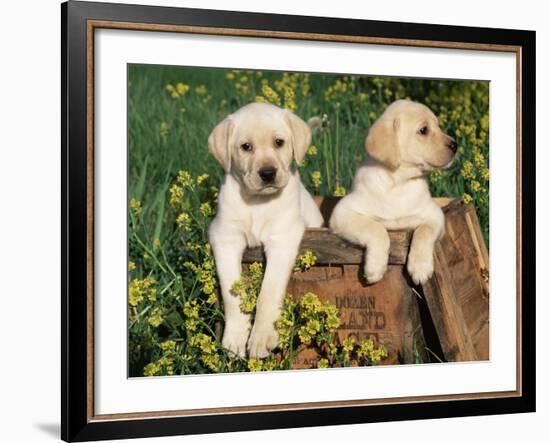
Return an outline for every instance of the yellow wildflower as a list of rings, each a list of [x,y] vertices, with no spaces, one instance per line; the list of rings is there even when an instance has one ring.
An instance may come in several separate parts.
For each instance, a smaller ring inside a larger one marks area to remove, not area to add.
[[[207,91],[207,89],[205,85],[200,85],[195,88],[195,92],[200,95],[204,95]]]
[[[317,368],[328,368],[329,366],[329,362],[326,358],[322,358],[318,360],[317,364]]]
[[[173,184],[169,189],[170,196],[169,201],[169,202],[172,207],[176,207],[181,204],[182,200],[183,200],[184,194],[183,188],[177,185],[178,184]]]
[[[142,211],[141,202],[138,200],[134,198],[132,198],[129,203],[129,205],[133,212],[136,217],[140,216]]]
[[[129,287],[129,304],[132,306],[136,306],[146,297],[151,301],[156,301],[156,294],[157,290],[153,287],[156,283],[156,281],[153,277],[149,276],[144,279],[134,279],[130,282]]]
[[[189,85],[180,82],[176,84],[176,89],[179,95],[184,95],[188,92],[190,88]]]
[[[262,370],[262,361],[257,359],[252,358],[248,360],[248,369],[253,372],[257,372]]]
[[[350,352],[354,349],[355,339],[352,337],[347,337],[349,338],[344,339],[342,343],[344,351],[349,353]]]
[[[208,174],[205,173],[198,176],[197,175],[196,181],[197,185],[201,185],[204,182],[209,178],[209,174]]]
[[[178,227],[183,230],[187,232],[191,232],[191,218],[188,213],[183,212],[177,217],[176,222]]]
[[[206,202],[201,204],[199,210],[201,214],[205,217],[208,217],[212,215],[212,210],[211,206],[209,202]]]
[[[194,183],[190,173],[189,172],[184,170],[179,170],[177,178],[177,182],[184,187],[188,187],[192,188],[194,185]]]
[[[480,166],[481,166],[485,163],[485,159],[483,155],[480,151],[476,149],[473,154],[475,164],[479,167]]]
[[[471,161],[467,160],[468,161],[465,161],[461,170],[461,175],[466,179],[471,179],[475,178],[474,167]]]
[[[161,308],[157,307],[155,307],[151,312],[151,313],[148,319],[148,322],[151,326],[156,327],[160,326],[164,321]]]
[[[167,137],[169,132],[170,126],[167,122],[161,122],[159,126],[159,130],[161,137],[165,138]]]
[[[468,193],[464,193],[462,198],[464,203],[467,204],[471,203],[473,200],[473,199]]]
[[[176,346],[176,342],[173,340],[168,340],[163,342],[159,345],[164,352],[169,352],[174,351]]]
[[[307,150],[307,154],[311,156],[313,156],[317,155],[318,151],[317,147],[313,145],[311,145]]]
[[[346,195],[346,190],[345,188],[341,186],[337,186],[334,191],[333,194],[333,196],[337,196],[341,197]]]
[[[284,97],[285,101],[284,108],[292,112],[294,112],[297,108],[294,98],[295,97],[294,90],[290,87],[286,86],[284,90]]]
[[[144,367],[144,371],[143,372],[144,376],[153,376],[157,374],[160,370],[161,369],[159,365],[155,363],[149,363]]]
[[[279,96],[276,91],[272,89],[269,85],[269,84],[265,83],[262,87],[262,93],[268,102],[279,106],[281,104]]]
[[[312,186],[316,191],[322,183],[322,177],[320,171],[316,170],[318,171],[313,171],[311,174],[311,178]]]
[[[313,254],[311,250],[306,250],[303,254],[297,257],[295,265],[293,270],[296,272],[304,272],[308,270],[315,265],[317,259],[315,255]]]

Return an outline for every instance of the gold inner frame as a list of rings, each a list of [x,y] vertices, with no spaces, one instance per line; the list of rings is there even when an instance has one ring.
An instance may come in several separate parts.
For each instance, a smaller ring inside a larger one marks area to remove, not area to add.
[[[300,410],[318,408],[328,408],[427,402],[518,397],[522,395],[522,360],[521,335],[522,331],[521,292],[522,217],[521,182],[522,175],[521,152],[522,139],[521,135],[522,109],[521,103],[522,77],[522,51],[521,46],[439,41],[307,33],[174,25],[122,22],[115,21],[87,20],[87,27],[87,280],[87,422],[168,417],[182,417],[189,416]],[[344,400],[281,404],[194,409],[106,414],[95,415],[94,410],[94,158],[94,31],[98,28],[110,29],[232,36],[319,41],[434,48],[506,52],[514,53],[516,57],[516,283],[516,326],[517,330],[516,343],[516,390],[482,393],[436,395],[357,400]]]

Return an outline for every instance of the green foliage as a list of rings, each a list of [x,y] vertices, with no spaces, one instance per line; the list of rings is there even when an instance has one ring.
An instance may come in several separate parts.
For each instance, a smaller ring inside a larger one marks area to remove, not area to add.
[[[487,242],[489,229],[488,101],[490,88],[487,82],[429,80],[204,69],[188,69],[154,66],[131,65],[129,69],[128,98],[129,166],[129,355],[131,376],[280,369],[288,367],[294,352],[308,340],[323,354],[320,366],[340,366],[350,364],[372,364],[383,355],[369,344],[353,343],[331,352],[327,311],[311,312],[287,296],[283,316],[276,325],[285,338],[282,352],[263,361],[251,361],[231,356],[221,348],[219,337],[223,324],[223,315],[216,297],[216,278],[214,262],[207,241],[207,228],[216,210],[218,188],[223,171],[207,151],[207,138],[213,127],[225,116],[251,101],[268,101],[290,109],[316,127],[312,145],[299,169],[303,182],[314,195],[344,195],[351,185],[355,171],[365,156],[364,141],[369,128],[389,103],[398,98],[408,98],[425,103],[438,115],[442,128],[459,141],[460,158],[450,170],[431,173],[430,184],[433,196],[458,196],[475,205]],[[244,291],[250,299],[241,299],[243,309],[253,311],[255,304],[256,293]],[[303,257],[296,263],[296,272],[314,265],[314,257]],[[258,277],[264,271],[260,268],[255,271]]]

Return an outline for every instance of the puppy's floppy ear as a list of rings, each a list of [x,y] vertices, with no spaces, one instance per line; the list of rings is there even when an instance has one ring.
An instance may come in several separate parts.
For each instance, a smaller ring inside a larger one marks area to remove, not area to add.
[[[369,131],[365,144],[368,154],[378,161],[384,164],[393,170],[397,169],[400,164],[400,153],[398,141],[398,132],[400,124],[399,118],[394,118],[381,116],[374,124]]]
[[[285,116],[286,121],[291,130],[292,136],[292,145],[294,158],[297,163],[301,163],[311,142],[312,135],[310,126],[307,123],[290,111],[286,111]]]
[[[226,173],[230,171],[231,163],[231,151],[230,140],[234,125],[231,119],[228,117],[219,123],[211,132],[208,139],[208,147],[209,151],[223,167]]]

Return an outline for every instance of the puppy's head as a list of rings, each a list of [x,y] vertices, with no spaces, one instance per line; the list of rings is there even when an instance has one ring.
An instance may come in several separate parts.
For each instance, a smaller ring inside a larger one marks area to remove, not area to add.
[[[422,104],[406,100],[398,100],[391,104],[373,125],[370,130],[366,140],[366,149],[370,156],[394,170],[402,166],[415,166],[424,172],[428,172],[435,168],[448,168],[453,162],[456,156],[458,146],[455,140],[441,130],[436,117],[430,109]]]
[[[311,141],[311,130],[305,122],[291,112],[267,103],[252,103],[247,105],[230,115],[216,126],[210,135],[208,141],[209,150],[225,169],[226,173],[231,173],[237,178],[248,194],[270,195],[279,191],[287,184],[291,173],[292,159],[301,162]]]

